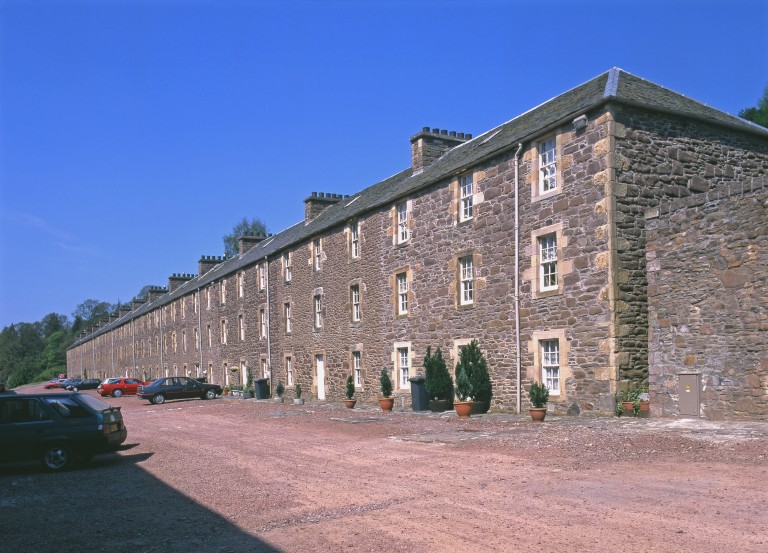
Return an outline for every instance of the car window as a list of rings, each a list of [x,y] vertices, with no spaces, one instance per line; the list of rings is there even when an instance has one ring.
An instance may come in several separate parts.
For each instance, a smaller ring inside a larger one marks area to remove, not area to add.
[[[109,384],[116,384],[120,382],[120,379],[116,378],[109,378],[111,379],[107,379],[106,383]]]
[[[48,420],[50,417],[44,410],[37,400],[26,398],[9,398],[0,400],[0,424],[5,424]]]
[[[138,380],[134,379],[126,379],[125,382],[127,384],[137,384],[138,382]]]
[[[166,378],[164,382],[161,383],[162,386],[173,386],[174,384],[174,380],[176,379],[170,378]]]
[[[177,379],[180,385],[184,386],[188,386],[191,383],[189,379],[187,378],[181,377]]]
[[[90,395],[84,394],[80,394],[78,397],[79,401],[80,401],[96,411],[101,411],[113,408],[109,404],[97,398]]]
[[[46,403],[53,407],[63,418],[86,418],[92,416],[90,412],[84,407],[71,398],[45,398]]]

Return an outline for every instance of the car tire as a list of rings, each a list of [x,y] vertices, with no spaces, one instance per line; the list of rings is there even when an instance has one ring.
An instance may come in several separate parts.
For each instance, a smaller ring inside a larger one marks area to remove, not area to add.
[[[210,389],[205,392],[204,397],[206,399],[211,400],[216,398],[216,392],[214,389]]]
[[[112,397],[118,398],[122,396],[123,394],[122,390],[118,389],[115,389],[112,394],[114,396]]]
[[[157,405],[163,404],[165,401],[165,396],[162,394],[156,394],[152,399],[152,403],[153,403]]]
[[[72,387],[71,390],[73,392],[79,392],[79,388],[77,387]]]
[[[50,471],[57,472],[65,470],[72,466],[74,458],[71,448],[65,444],[55,443],[46,446],[42,455],[42,461],[45,467]]]

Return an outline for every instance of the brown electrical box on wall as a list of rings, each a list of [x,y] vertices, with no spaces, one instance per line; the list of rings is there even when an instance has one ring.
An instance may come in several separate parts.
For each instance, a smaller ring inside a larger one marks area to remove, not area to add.
[[[696,417],[700,416],[700,401],[701,373],[679,373],[678,378],[678,400],[679,414],[682,416],[691,416]]]

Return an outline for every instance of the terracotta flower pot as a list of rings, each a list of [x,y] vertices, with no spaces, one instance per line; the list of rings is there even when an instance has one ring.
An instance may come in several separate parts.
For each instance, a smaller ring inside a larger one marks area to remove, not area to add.
[[[545,406],[541,408],[529,408],[529,412],[533,421],[536,422],[543,422],[546,416],[547,410]]]
[[[383,411],[393,411],[394,399],[393,397],[388,397],[390,398],[379,398],[379,400],[380,406]]]
[[[622,402],[621,402],[623,414],[625,416],[634,416],[633,403],[632,401],[624,401]]]
[[[650,402],[648,401],[640,401],[639,411],[638,416],[643,418],[647,418],[650,417]]]
[[[356,401],[355,399],[345,399],[344,402],[345,406],[350,409],[352,409],[355,407]]]
[[[455,401],[453,404],[455,410],[460,419],[467,419],[471,416],[473,401],[458,402]]]

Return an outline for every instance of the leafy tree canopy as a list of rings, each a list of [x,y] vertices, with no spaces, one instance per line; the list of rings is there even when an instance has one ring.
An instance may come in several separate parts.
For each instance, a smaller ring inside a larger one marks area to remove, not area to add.
[[[739,117],[746,119],[764,127],[768,127],[768,84],[764,90],[761,98],[759,99],[756,107],[745,108],[739,112]]]
[[[83,322],[83,325],[88,328],[100,320],[114,314],[116,310],[116,306],[107,302],[100,301],[93,299],[87,299],[76,307],[72,315],[76,318],[80,318]]]
[[[253,218],[249,220],[246,216],[232,228],[232,232],[223,236],[224,248],[224,257],[229,258],[234,257],[239,253],[238,242],[239,237],[250,234],[257,235],[266,235],[267,231],[266,226],[262,220],[258,218]]]

